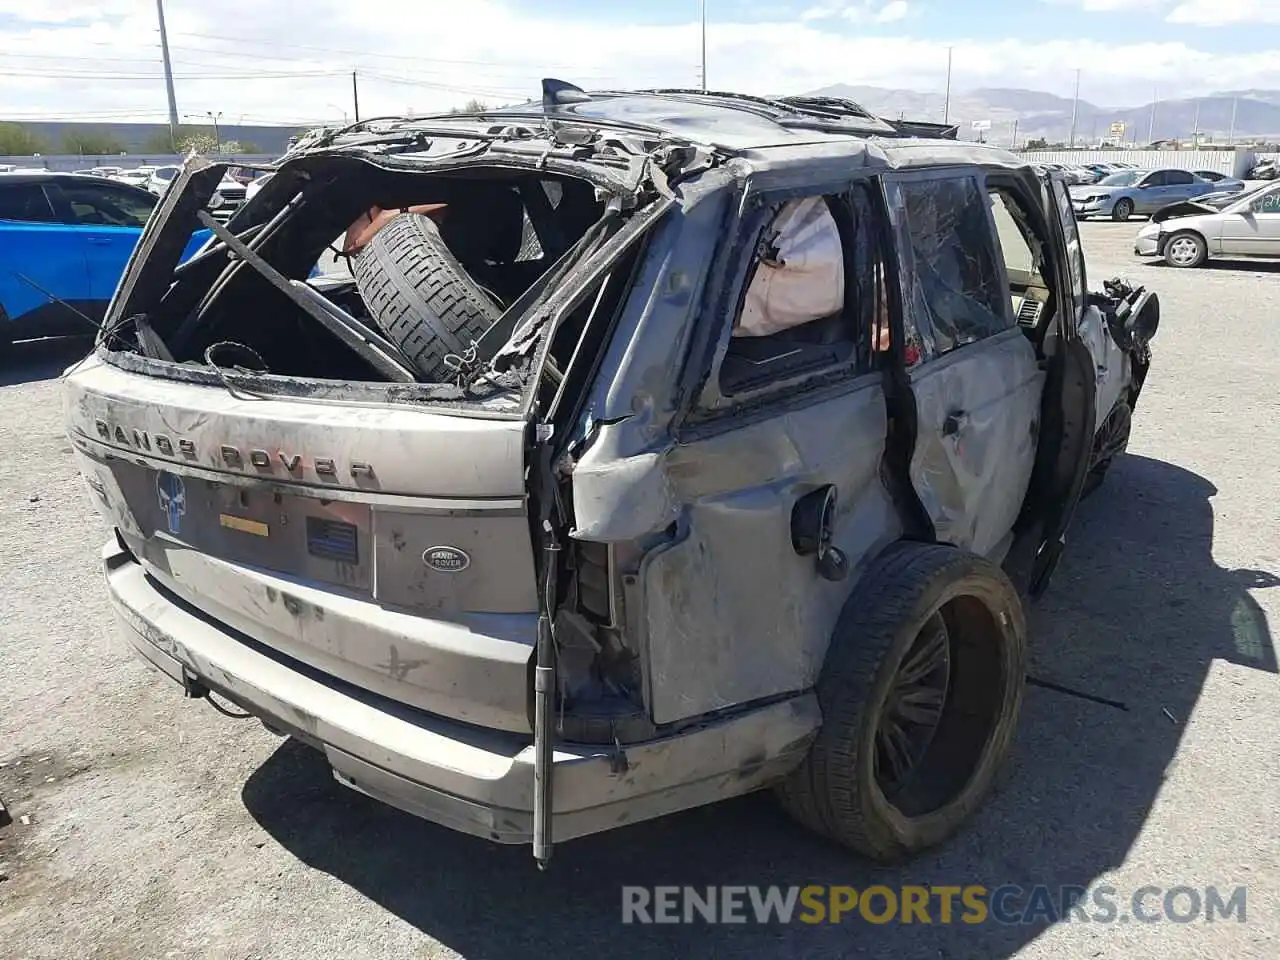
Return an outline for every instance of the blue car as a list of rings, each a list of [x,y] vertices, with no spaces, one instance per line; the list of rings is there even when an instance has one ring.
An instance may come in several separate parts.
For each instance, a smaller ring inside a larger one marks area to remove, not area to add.
[[[94,328],[85,318],[100,322],[146,222],[159,199],[148,191],[97,177],[41,172],[0,173],[0,351],[14,341],[44,337],[93,334]],[[182,257],[189,258],[209,237],[208,230],[195,232]]]

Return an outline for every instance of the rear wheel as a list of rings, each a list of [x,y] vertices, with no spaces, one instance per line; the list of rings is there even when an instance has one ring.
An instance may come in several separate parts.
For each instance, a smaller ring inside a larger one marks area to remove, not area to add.
[[[892,548],[859,583],[840,616],[817,690],[824,722],[805,760],[778,789],[784,806],[806,827],[874,859],[894,862],[938,843],[954,833],[982,801],[1011,745],[1024,687],[1026,626],[1020,600],[1004,572],[984,558],[947,546],[904,543]]]
[[[1169,266],[1180,268],[1193,268],[1202,265],[1207,258],[1207,245],[1201,236],[1188,230],[1173,235],[1165,244],[1164,259]]]
[[[1133,201],[1126,198],[1122,198],[1115,203],[1112,212],[1112,219],[1116,221],[1127,221],[1134,214],[1134,206]]]

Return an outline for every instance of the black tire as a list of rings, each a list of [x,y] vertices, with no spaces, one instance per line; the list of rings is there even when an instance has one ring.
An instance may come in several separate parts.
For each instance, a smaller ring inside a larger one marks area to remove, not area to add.
[[[1101,486],[1112,463],[1126,452],[1131,433],[1132,407],[1127,399],[1121,399],[1108,415],[1099,429],[1090,458],[1090,466],[1081,495],[1082,499],[1093,493]]]
[[[1115,203],[1112,212],[1112,219],[1115,221],[1127,221],[1132,217],[1135,208],[1133,201],[1126,198],[1122,198]]]
[[[882,863],[898,861],[949,838],[980,805],[1010,748],[1021,705],[1026,669],[1026,625],[1021,600],[1001,568],[976,555],[948,546],[904,543],[892,546],[858,584],[841,612],[817,689],[824,722],[804,762],[777,788],[784,807],[805,827]],[[887,794],[880,773],[885,706],[903,666],[918,662],[920,644],[937,635],[937,625],[945,624],[944,641],[958,669],[948,667],[938,706],[939,721],[906,776]]]
[[[394,218],[376,234],[352,262],[352,272],[368,310],[382,332],[401,349],[418,373],[428,381],[449,380],[452,371],[443,361],[448,354],[463,355],[498,318],[501,312],[495,301],[476,284],[449,251],[432,220],[425,215],[406,213]]]
[[[1208,258],[1207,244],[1202,236],[1194,231],[1184,230],[1174,234],[1165,241],[1163,249],[1163,257],[1166,264],[1172,267],[1187,269],[1200,267]]]

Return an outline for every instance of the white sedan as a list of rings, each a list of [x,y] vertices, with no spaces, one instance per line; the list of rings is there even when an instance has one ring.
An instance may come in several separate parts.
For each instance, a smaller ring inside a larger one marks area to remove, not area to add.
[[[1194,200],[1176,204],[1155,213],[1150,222],[1140,230],[1135,242],[1135,254],[1140,257],[1161,258],[1170,266],[1182,268],[1198,267],[1211,257],[1280,257],[1280,182],[1238,197],[1207,198],[1208,203]]]

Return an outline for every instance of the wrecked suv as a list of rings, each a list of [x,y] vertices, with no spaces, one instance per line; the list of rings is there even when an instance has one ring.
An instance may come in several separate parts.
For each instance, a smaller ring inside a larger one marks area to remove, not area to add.
[[[1079,497],[1122,449],[1147,368],[1157,302],[1121,284],[1091,295],[1067,189],[1011,155],[986,146],[912,137],[848,101],[666,91],[592,94],[548,80],[541,102],[479,115],[372,122],[305,140],[225,226],[205,211],[223,167],[191,159],[147,228],[116,294],[94,354],[66,377],[66,412],[81,469],[115,535],[101,554],[111,597],[138,652],[192,695],[220,697],[323,752],[338,782],[441,824],[500,842],[527,843],[544,864],[554,843],[770,786],[809,828],[876,859],[898,859],[947,837],[976,808],[1010,746],[1025,683],[1025,600],[1046,588]],[[215,234],[192,260],[178,262],[193,229]],[[313,278],[318,260],[341,268]]]

